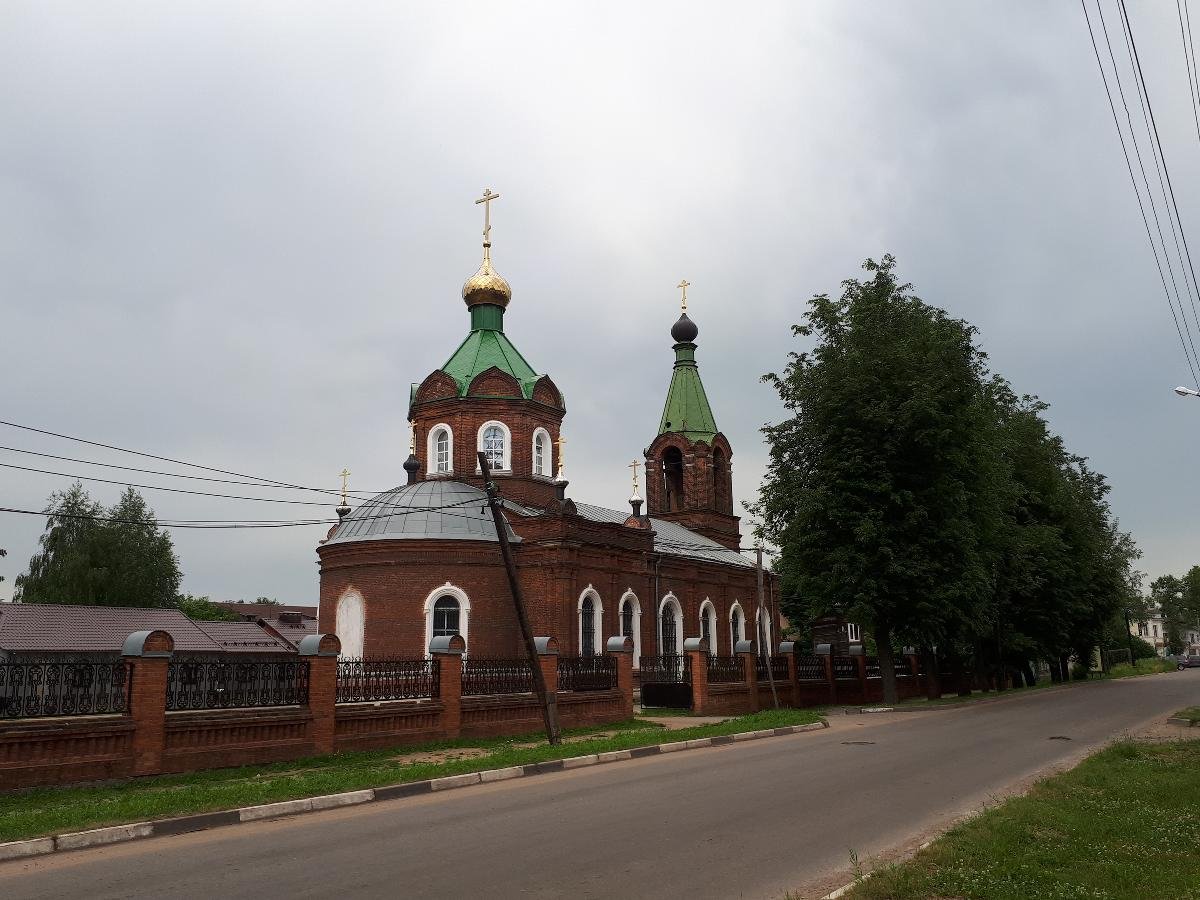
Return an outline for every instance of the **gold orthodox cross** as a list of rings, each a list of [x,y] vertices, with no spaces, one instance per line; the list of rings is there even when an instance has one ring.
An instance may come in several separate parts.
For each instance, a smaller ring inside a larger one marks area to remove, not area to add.
[[[638,469],[640,465],[639,461],[635,459],[629,465],[632,471],[633,494],[638,496]]]
[[[493,193],[490,188],[485,188],[482,197],[475,201],[475,205],[482,204],[485,206],[485,222],[483,232],[484,243],[490,242],[490,202],[500,198],[499,193]]]
[[[566,438],[561,435],[561,432],[559,436],[554,442],[557,449],[558,457],[557,473],[559,478],[561,476],[564,463],[564,454],[562,445],[566,443]]]
[[[342,505],[347,505],[347,482],[348,478],[351,473],[348,469],[344,468],[340,474],[342,481],[341,497]]]
[[[410,455],[415,455],[416,445],[416,439],[415,432],[416,424],[415,420],[409,420],[410,430]]]
[[[676,286],[682,290],[681,307],[683,312],[686,312],[687,306],[687,297],[686,293],[687,289],[691,284],[685,278]]]

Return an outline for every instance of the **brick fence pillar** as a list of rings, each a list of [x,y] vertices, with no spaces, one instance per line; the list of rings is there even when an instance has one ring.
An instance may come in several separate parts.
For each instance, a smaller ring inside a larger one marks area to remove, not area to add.
[[[689,660],[691,693],[691,706],[693,714],[702,715],[708,711],[709,703],[707,670],[708,652],[708,641],[702,637],[684,639],[684,650]]]
[[[615,658],[617,671],[617,686],[622,695],[623,702],[622,706],[627,718],[632,718],[634,714],[633,707],[633,672],[632,668],[634,644],[632,637],[610,637],[606,645],[606,654]]]
[[[558,663],[559,651],[557,639],[552,637],[535,637],[534,640],[539,664],[541,668],[548,695],[554,697],[558,691]]]
[[[460,635],[434,637],[430,645],[429,651],[438,674],[438,698],[443,706],[441,724],[443,736],[448,739],[459,738],[461,730],[462,658],[465,651],[465,642]]]
[[[791,641],[784,641],[779,644],[779,652],[788,662],[788,683],[790,687],[791,706],[795,708],[800,707],[799,679],[796,658],[796,644]]]
[[[338,659],[341,650],[340,639],[334,634],[315,634],[305,636],[298,646],[298,655],[308,666],[308,707],[312,717],[309,727],[314,753],[319,755],[332,754],[335,748]]]
[[[759,702],[756,661],[756,653],[755,642],[750,640],[737,641],[735,648],[735,654],[741,658],[743,667],[743,680],[747,685],[749,693],[749,707],[748,712],[756,712],[760,709]]]
[[[829,702],[834,705],[838,704],[837,685],[833,664],[832,648],[829,643],[821,643],[814,646],[814,654],[822,660],[824,677],[829,689]]]
[[[850,654],[855,659],[858,685],[859,687],[859,702],[865,705],[869,702],[868,698],[865,656],[861,644],[850,648]]]
[[[130,633],[124,644],[122,654],[126,663],[129,680],[129,712],[135,727],[132,740],[133,762],[133,775],[157,774],[162,771],[165,745],[165,731],[168,672],[173,652],[173,637],[162,629]]]

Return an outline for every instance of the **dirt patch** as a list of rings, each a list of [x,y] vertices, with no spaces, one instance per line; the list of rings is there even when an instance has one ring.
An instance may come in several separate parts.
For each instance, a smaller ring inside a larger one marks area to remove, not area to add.
[[[618,730],[607,730],[605,731],[593,732],[581,735],[565,736],[561,739],[563,744],[570,744],[599,739],[608,739],[625,732]],[[543,738],[542,740],[516,744],[513,746],[521,749],[544,746],[547,744]]]
[[[489,755],[491,751],[480,748],[455,748],[433,751],[414,752],[396,755],[390,759],[394,762],[402,764],[425,763],[441,763],[458,760],[475,759]]]
[[[1191,741],[1200,740],[1200,727],[1194,727],[1172,724],[1162,721],[1154,724],[1134,736],[1136,740],[1149,743],[1159,743],[1177,741]]]

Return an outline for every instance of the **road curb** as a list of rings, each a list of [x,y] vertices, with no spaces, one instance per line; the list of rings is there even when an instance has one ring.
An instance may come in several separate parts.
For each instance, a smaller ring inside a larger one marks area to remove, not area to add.
[[[0,843],[0,862],[37,857],[49,854],[161,836],[185,834],[228,825],[265,821],[353,805],[396,799],[531,776],[664,754],[727,745],[736,742],[828,729],[828,722],[821,722],[661,744],[431,779],[376,788],[175,817],[147,822],[125,824],[18,841]]]

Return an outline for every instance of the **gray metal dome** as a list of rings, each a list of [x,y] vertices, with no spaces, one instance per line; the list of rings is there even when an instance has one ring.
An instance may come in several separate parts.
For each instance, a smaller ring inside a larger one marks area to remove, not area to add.
[[[421,539],[499,541],[484,492],[470,485],[456,481],[435,479],[416,482],[380,494],[356,508],[338,526],[325,545],[381,540],[417,540]],[[509,527],[508,536],[510,541],[519,543],[520,539]]]

